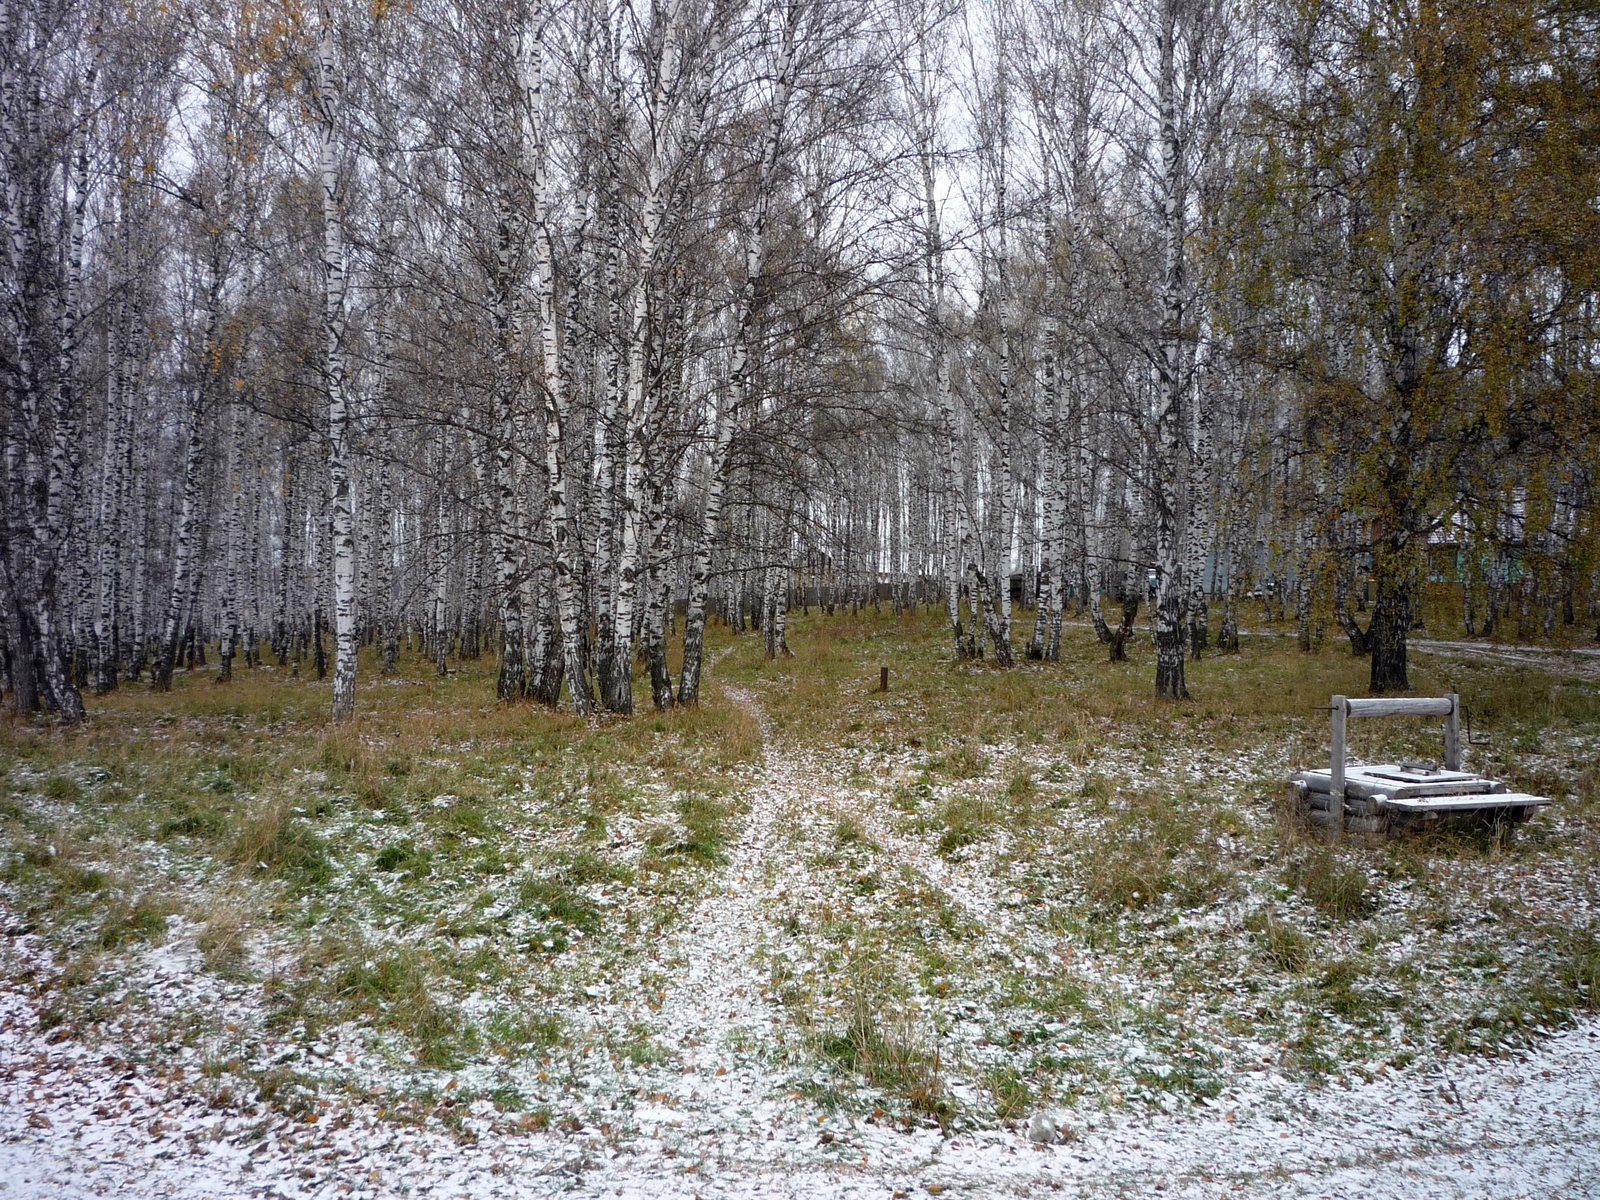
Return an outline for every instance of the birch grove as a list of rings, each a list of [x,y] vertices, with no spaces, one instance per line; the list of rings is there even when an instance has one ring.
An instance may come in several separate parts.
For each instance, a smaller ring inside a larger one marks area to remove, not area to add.
[[[789,613],[922,605],[944,613],[952,661],[1084,670],[1063,648],[1063,626],[1082,621],[1115,660],[1148,638],[1156,697],[1186,698],[1185,658],[1236,651],[1246,623],[1291,619],[1308,653],[1332,630],[1371,661],[1374,691],[1406,689],[1406,645],[1430,588],[1448,584],[1469,633],[1536,638],[1600,625],[1597,134],[1595,18],[1582,11],[1499,2],[1478,17],[1332,1],[1238,5],[1225,0],[657,0],[427,0],[414,6],[203,1],[169,10],[0,0],[4,229],[0,682],[14,711],[84,720],[84,692],[269,668],[328,681],[332,720],[358,716],[361,690],[413,653],[437,671],[490,656],[502,702],[563,705],[582,715],[697,703],[708,668],[707,625],[760,629],[770,655],[786,654]]]

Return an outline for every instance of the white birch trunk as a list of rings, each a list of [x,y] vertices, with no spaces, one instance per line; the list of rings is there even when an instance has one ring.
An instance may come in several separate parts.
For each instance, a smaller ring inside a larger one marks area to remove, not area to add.
[[[391,468],[388,455],[380,454],[377,466],[375,511],[367,515],[371,536],[369,572],[371,591],[369,598],[376,626],[374,641],[383,675],[396,675],[398,650],[394,596],[395,518]],[[377,390],[380,413],[387,416],[394,408],[395,326],[395,302],[392,294],[377,318],[379,351]],[[398,202],[391,190],[385,189],[384,206],[387,215],[383,249],[386,258],[394,259],[399,227]],[[485,482],[487,447],[484,454],[474,458],[479,476],[479,498],[492,494]],[[371,501],[373,489],[369,483],[368,496]]]
[[[945,327],[945,264],[936,190],[933,142],[937,103],[932,91],[927,25],[923,23],[916,30],[918,57],[914,74],[907,72],[907,86],[915,88],[918,152],[924,220],[923,245],[927,314],[926,336],[933,383],[932,407],[943,429],[943,466],[944,486],[942,490],[944,586],[946,610],[957,657],[964,658],[972,654],[971,641],[961,617],[960,598],[968,560],[968,510],[959,445],[959,434],[952,406],[948,337]]]
[[[353,717],[357,666],[357,572],[353,492],[350,466],[352,453],[348,368],[345,349],[347,289],[339,195],[337,125],[341,97],[333,27],[328,0],[322,0],[315,100],[317,118],[318,166],[322,206],[322,239],[324,374],[329,425],[328,463],[331,510],[331,547],[335,642],[332,718],[338,724]]]
[[[69,538],[77,503],[78,401],[76,361],[85,218],[88,199],[88,134],[80,134],[67,171],[70,185],[65,218],[65,258],[57,321],[57,385],[51,397],[47,461],[38,464],[47,489],[44,510],[33,523],[33,542],[26,602],[32,620],[34,645],[48,703],[67,724],[84,720],[83,702],[73,677],[64,667],[68,628],[61,616],[62,560],[70,557]],[[92,91],[95,70],[91,66],[85,86],[86,93]],[[24,375],[25,394],[34,392],[34,384]],[[29,452],[35,460],[43,447]]]
[[[219,682],[227,682],[232,680],[232,665],[239,636],[239,555],[242,546],[245,496],[242,477],[242,411],[236,403],[231,406],[224,478],[222,484],[227,510],[224,520],[223,571],[224,578],[221,599],[221,628],[219,632]]]
[[[182,493],[172,549],[173,574],[151,679],[152,690],[170,691],[182,620],[198,569],[197,524],[201,514],[205,444],[205,376],[191,388],[185,428],[185,451]],[[211,339],[209,331],[203,343],[209,351]]]
[[[451,535],[451,515],[448,501],[449,449],[446,431],[440,430],[435,468],[433,531],[430,572],[432,592],[429,604],[428,640],[437,676],[446,676],[449,639],[448,612]]]
[[[581,551],[568,505],[569,485],[563,438],[568,406],[560,352],[553,240],[549,227],[548,174],[543,55],[548,11],[542,0],[534,4],[528,27],[519,32],[518,68],[525,136],[523,148],[531,156],[532,216],[544,399],[547,485],[547,519],[566,677],[575,713],[587,716],[592,706],[585,655],[575,556]]]
[[[1158,91],[1160,168],[1158,196],[1163,265],[1158,297],[1157,391],[1153,423],[1154,449],[1151,497],[1154,506],[1157,578],[1154,618],[1157,659],[1156,695],[1171,699],[1187,699],[1184,670],[1182,550],[1177,515],[1179,434],[1184,387],[1183,332],[1185,164],[1178,126],[1175,50],[1178,0],[1161,0],[1158,34]]]
[[[382,671],[383,675],[395,675],[398,669],[397,615],[394,603],[394,582],[395,518],[391,466],[385,458],[379,466],[378,505],[374,583],[375,601],[380,614],[380,627]]]
[[[1052,316],[1047,318],[1044,337],[1042,439],[1040,451],[1043,462],[1041,528],[1040,592],[1037,599],[1033,633],[1028,652],[1030,658],[1053,660],[1059,657],[1059,636],[1062,595],[1062,566],[1057,514],[1061,508],[1059,492],[1061,474],[1057,415],[1059,410],[1059,322]]]
[[[1004,265],[1005,243],[1002,231],[1001,250],[1002,257],[1001,286],[1005,291],[1001,299],[999,384],[1000,414],[1000,509],[997,519],[1000,541],[996,555],[997,566],[989,628],[990,638],[997,665],[1007,667],[1014,665],[1011,641],[1011,613],[1012,605],[1010,584],[1012,528],[1016,507],[1013,473],[1013,399],[1011,391],[1011,350],[1010,341],[1011,305],[1007,275]]]
[[[149,539],[149,492],[148,469],[132,455],[133,438],[129,436],[128,484],[126,493],[132,524],[130,555],[130,593],[128,609],[131,645],[125,677],[128,682],[137,681],[142,673],[149,654],[149,627],[150,623],[148,555]]]
[[[652,702],[658,711],[671,707],[674,701],[672,683],[666,659],[665,636],[666,617],[671,601],[672,570],[671,565],[672,535],[667,516],[668,480],[658,475],[652,480],[649,492],[649,551],[648,590],[641,635],[651,679]]]

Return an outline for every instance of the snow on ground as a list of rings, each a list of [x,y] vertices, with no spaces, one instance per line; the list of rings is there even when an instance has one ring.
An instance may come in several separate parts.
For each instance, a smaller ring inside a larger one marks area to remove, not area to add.
[[[1504,645],[1482,642],[1433,640],[1412,638],[1408,640],[1408,646],[1423,653],[1536,666],[1542,671],[1588,680],[1600,680],[1600,651],[1589,648],[1559,648],[1528,645]]]
[[[1408,1197],[1600,1197],[1600,1021],[1590,1018],[1513,1058],[1453,1057],[1405,1072],[1385,1070],[1370,1082],[1315,1088],[1280,1074],[1274,1060],[1234,1075],[1218,1098],[1171,1115],[1130,1107],[1049,1115],[1065,1134],[1055,1145],[1034,1144],[1024,1124],[948,1135],[829,1112],[794,1090],[785,1060],[794,1034],[769,992],[763,956],[782,897],[808,869],[800,829],[855,815],[897,860],[931,879],[979,921],[1015,923],[985,874],[928,854],[802,754],[779,752],[764,721],[768,758],[722,880],[673,926],[649,967],[666,979],[659,992],[627,977],[590,990],[597,1020],[635,1020],[672,1053],[659,1063],[598,1065],[582,1087],[592,1101],[583,1124],[569,1118],[546,1130],[482,1097],[455,1107],[446,1088],[431,1113],[449,1116],[453,1131],[358,1085],[314,1111],[291,1115],[217,1088],[204,1048],[151,1044],[168,1035],[129,1012],[91,1046],[71,1026],[40,1023],[59,965],[35,936],[14,932],[0,947],[0,1200],[91,1197],[535,1197],[830,1197],[1083,1195]],[[246,990],[208,975],[181,918],[173,918],[168,944],[143,952],[138,987],[154,1015],[200,1009],[248,1020]]]
[[[708,1036],[694,1070],[706,1086],[633,1110],[634,1133],[620,1137],[594,1130],[524,1133],[495,1120],[492,1104],[479,1100],[457,1134],[385,1122],[370,1099],[332,1105],[314,1122],[208,1103],[196,1062],[164,1070],[135,1067],[112,1046],[87,1047],[59,1031],[40,1031],[34,996],[9,985],[0,995],[0,1198],[237,1197],[810,1196],[1112,1194],[1380,1197],[1583,1197],[1600,1195],[1600,1021],[1589,1020],[1515,1059],[1458,1059],[1434,1075],[1394,1074],[1360,1086],[1309,1091],[1270,1072],[1248,1077],[1197,1116],[1114,1116],[1090,1125],[1067,1124],[1069,1140],[1047,1147],[1005,1129],[944,1139],[933,1129],[913,1133],[813,1114],[745,1072],[716,1087],[734,1056]],[[51,968],[34,938],[14,939],[8,967]],[[707,983],[706,1031],[730,994],[721,980]],[[182,988],[190,960],[171,954],[160,964],[173,988]],[[739,946],[731,939],[712,958]]]

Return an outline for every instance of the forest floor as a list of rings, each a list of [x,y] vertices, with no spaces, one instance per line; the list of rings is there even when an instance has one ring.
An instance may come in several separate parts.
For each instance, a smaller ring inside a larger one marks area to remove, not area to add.
[[[69,735],[14,722],[0,746],[0,1196],[1065,1195],[1584,1196],[1600,1182],[1600,691],[1589,679],[1441,646],[1413,664],[1417,691],[1459,690],[1473,715],[1472,765],[1556,800],[1511,838],[1487,829],[1379,844],[1323,842],[1290,825],[1275,804],[1288,771],[1323,756],[1326,696],[1361,693],[1365,664],[1331,648],[1309,657],[1278,636],[1246,638],[1242,653],[1190,663],[1191,703],[1154,703],[1148,647],[1113,665],[1085,631],[1070,628],[1062,664],[954,664],[935,614],[796,617],[792,657],[765,661],[758,638],[722,635],[701,709],[592,723],[492,702],[492,663],[468,663],[442,680],[413,658],[397,681],[365,677],[354,727],[325,729],[326,684],[260,669],[221,686],[197,669],[167,697],[129,688],[94,703],[89,728]],[[1354,753],[1437,757],[1438,731],[1415,721],[1357,726]]]

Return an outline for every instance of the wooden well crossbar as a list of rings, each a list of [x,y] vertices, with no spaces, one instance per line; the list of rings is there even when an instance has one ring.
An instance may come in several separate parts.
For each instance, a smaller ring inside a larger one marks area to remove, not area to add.
[[[1461,769],[1460,712],[1459,697],[1455,692],[1442,697],[1423,698],[1348,698],[1342,695],[1332,695],[1330,703],[1331,727],[1331,791],[1334,796],[1343,796],[1345,791],[1346,725],[1349,717],[1444,716],[1444,768],[1455,772]]]

